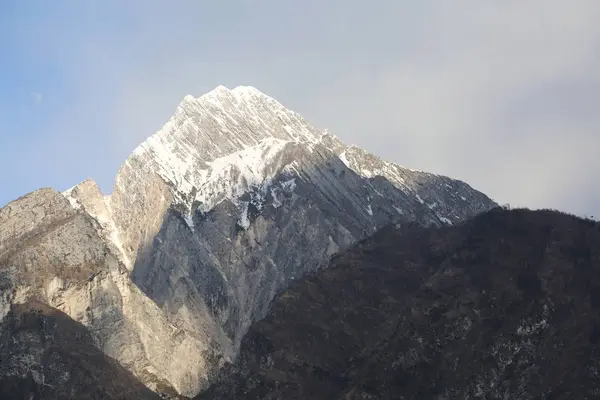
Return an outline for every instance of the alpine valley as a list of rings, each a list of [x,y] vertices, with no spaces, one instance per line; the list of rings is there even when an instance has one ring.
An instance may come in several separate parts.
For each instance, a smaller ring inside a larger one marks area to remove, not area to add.
[[[353,299],[342,296],[344,289],[357,291],[355,301],[362,305],[360,287],[371,288],[367,280],[377,281],[392,303],[372,306],[380,311],[362,317],[370,330],[380,325],[380,336],[358,333],[349,345],[355,358],[326,361],[353,364],[368,384],[384,387],[386,377],[361,373],[379,358],[390,357],[399,345],[390,324],[409,330],[422,320],[397,318],[410,296],[419,293],[416,281],[430,280],[432,285],[451,285],[443,277],[456,271],[450,267],[399,273],[372,267],[368,277],[340,270],[340,259],[357,259],[355,244],[389,229],[401,252],[431,244],[434,255],[437,242],[428,235],[426,241],[403,240],[397,229],[423,229],[427,232],[462,232],[466,220],[498,207],[491,199],[461,181],[401,167],[341,141],[331,133],[319,129],[272,98],[251,87],[218,88],[198,98],[186,95],[167,124],[135,149],[117,173],[112,194],[104,195],[93,180],[85,181],[62,193],[46,187],[26,195],[0,208],[0,398],[64,398],[143,399],[192,397],[203,393],[217,381],[239,394],[250,383],[234,380],[240,353],[245,363],[244,374],[256,377],[261,374],[248,366],[254,338],[267,333],[275,311],[285,309],[283,297],[287,292],[296,312],[314,310],[306,299],[326,295],[333,299],[327,313],[315,311],[315,323],[336,323],[331,340],[345,340],[359,325],[338,320]],[[364,398],[377,389],[357,389],[358,378],[345,385],[330,376],[320,384],[325,392],[340,395],[353,390]],[[283,317],[279,340],[297,340],[305,325],[287,326],[293,320],[301,321],[311,314]],[[396,365],[414,365],[427,356],[405,350]],[[214,396],[232,398],[220,383],[213,389]],[[418,297],[414,307],[431,307],[429,300]],[[431,338],[422,333],[421,347],[434,346]],[[392,338],[376,350],[375,343],[386,334]],[[403,286],[397,276],[406,276],[414,283]],[[302,398],[334,398],[321,393]],[[535,321],[521,329],[539,329]],[[264,379],[272,383],[279,375],[273,374]],[[462,312],[452,317],[465,323]],[[323,336],[315,351],[324,347]],[[415,386],[418,379],[406,374]]]

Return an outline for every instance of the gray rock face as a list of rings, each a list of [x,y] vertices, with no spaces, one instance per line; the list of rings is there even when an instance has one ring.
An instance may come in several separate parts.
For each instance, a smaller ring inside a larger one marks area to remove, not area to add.
[[[205,388],[224,363],[234,361],[242,338],[252,322],[264,317],[271,299],[294,279],[327,263],[328,257],[390,223],[417,222],[425,226],[451,224],[492,208],[496,204],[461,181],[407,169],[381,160],[317,128],[254,88],[242,87],[231,90],[221,87],[197,99],[187,95],[167,124],[137,148],[119,170],[112,195],[104,196],[93,181],[84,181],[62,195],[46,188],[10,204],[0,211],[0,268],[10,272],[13,295],[2,297],[3,311],[18,298],[39,297],[93,331],[97,345],[153,389],[169,386],[181,394],[193,395]]]
[[[12,203],[0,209],[0,226],[2,226],[2,230],[0,230],[0,257],[7,257],[9,252],[14,252],[25,243],[43,231],[51,229],[53,225],[76,214],[62,196],[57,196],[53,189],[46,188],[25,196]]]
[[[31,300],[40,301],[65,313],[75,321],[87,327],[97,346],[107,355],[116,359],[152,389],[159,391],[171,387],[183,393],[191,394],[185,388],[205,385],[207,379],[204,373],[204,339],[194,337],[169,323],[160,308],[133,284],[127,270],[102,234],[102,226],[83,209],[75,210],[63,195],[53,190],[42,189],[11,203],[1,210],[2,220],[0,232],[18,243],[4,251],[0,257],[0,283],[2,291],[2,318],[7,315],[12,306],[26,303]]]

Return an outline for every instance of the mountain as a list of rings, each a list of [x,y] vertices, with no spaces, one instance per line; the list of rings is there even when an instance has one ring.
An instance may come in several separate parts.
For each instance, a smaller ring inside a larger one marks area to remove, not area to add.
[[[0,208],[0,269],[7,277],[0,308],[3,316],[16,305],[33,299],[63,312],[88,330],[97,347],[157,393],[193,396],[209,386],[223,367],[235,361],[241,341],[252,323],[265,316],[272,299],[295,279],[327,265],[328,258],[391,223],[414,223],[427,227],[453,225],[496,206],[491,199],[458,180],[408,169],[382,160],[356,147],[346,145],[329,132],[317,129],[301,117],[252,87],[239,87],[232,90],[220,87],[197,99],[187,95],[164,127],[136,148],[117,173],[113,193],[106,197],[92,180],[87,180],[61,194],[51,189],[41,189]]]
[[[332,259],[330,267],[295,281],[274,300],[266,317],[252,326],[242,343],[238,365],[226,369],[219,383],[197,398],[202,400],[233,399],[524,399],[597,399],[600,395],[600,224],[552,211],[504,210],[499,208],[452,227],[426,228],[413,225],[389,226]]]

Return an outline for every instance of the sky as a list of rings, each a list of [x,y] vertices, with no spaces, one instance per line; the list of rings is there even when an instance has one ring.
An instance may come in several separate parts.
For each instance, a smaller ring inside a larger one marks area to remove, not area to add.
[[[137,145],[165,124],[185,94],[199,96],[219,86],[254,86],[323,129],[327,128],[349,144],[355,144],[399,165],[459,178],[504,205],[555,209],[600,218],[600,0],[490,0],[477,2],[462,0],[377,0],[370,2],[354,0],[168,0],[87,0],[0,0],[0,206],[34,189],[50,186],[62,191],[90,177],[109,195],[118,168]]]

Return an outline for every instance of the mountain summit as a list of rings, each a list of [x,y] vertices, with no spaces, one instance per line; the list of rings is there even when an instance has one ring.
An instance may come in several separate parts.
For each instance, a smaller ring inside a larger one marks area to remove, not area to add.
[[[423,226],[449,226],[497,206],[492,200],[463,182],[402,167],[383,160],[316,127],[275,100],[252,87],[238,87],[232,90],[221,86],[198,98],[186,95],[170,120],[135,150],[118,171],[112,195],[104,196],[93,181],[86,181],[60,194],[51,189],[38,190],[0,209],[0,272],[5,289],[0,307],[3,316],[13,312],[14,305],[34,300],[59,310],[88,329],[97,347],[154,391],[192,396],[206,388],[225,364],[235,362],[241,341],[252,323],[266,315],[270,301],[292,281],[310,271],[327,266],[330,257],[389,224],[416,223]],[[28,362],[43,370],[44,358],[27,357]],[[5,333],[11,328],[2,322]]]

